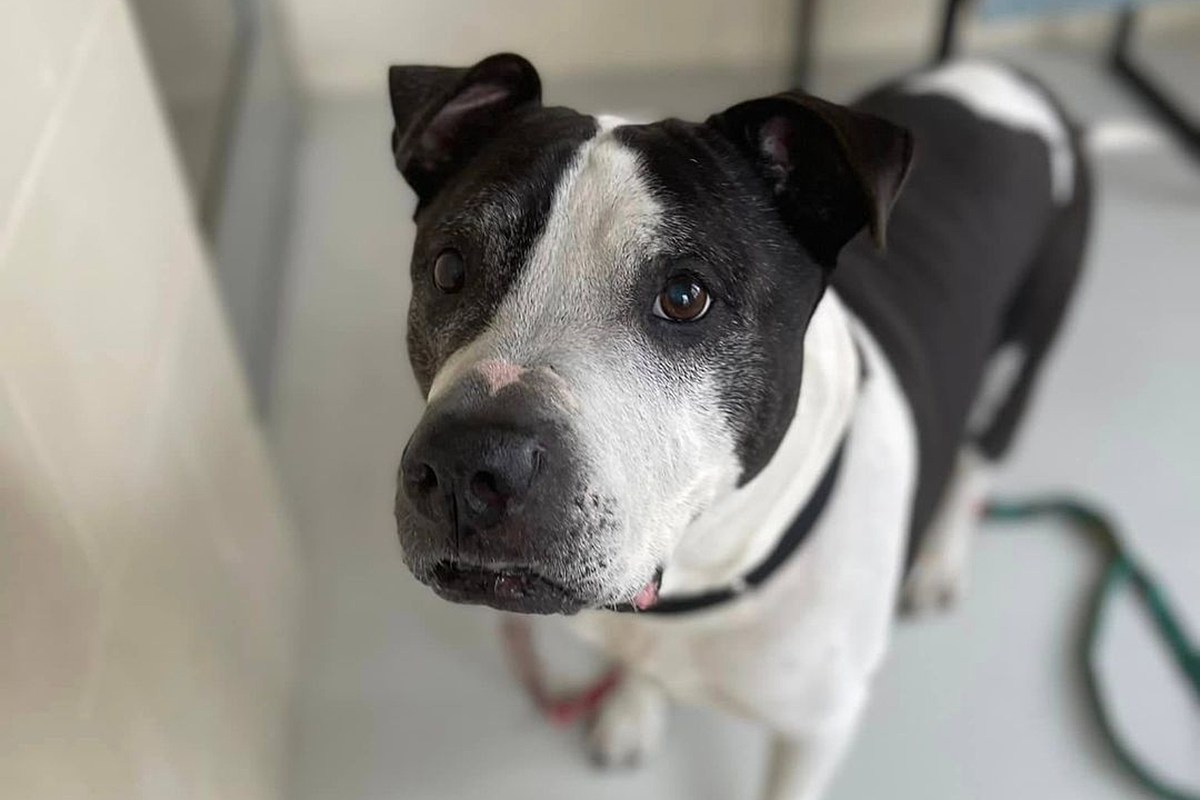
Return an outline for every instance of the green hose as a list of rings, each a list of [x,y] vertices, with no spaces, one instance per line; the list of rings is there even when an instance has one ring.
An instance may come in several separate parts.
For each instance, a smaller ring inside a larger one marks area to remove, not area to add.
[[[1091,505],[1063,497],[1046,497],[1023,501],[992,501],[985,509],[985,518],[1000,522],[1023,521],[1034,517],[1053,516],[1065,518],[1089,534],[1105,551],[1106,566],[1090,600],[1082,638],[1079,645],[1084,668],[1089,703],[1113,755],[1139,784],[1156,796],[1170,800],[1200,800],[1200,792],[1173,785],[1137,758],[1125,740],[1119,733],[1105,702],[1099,675],[1099,646],[1110,601],[1122,584],[1131,584],[1154,624],[1156,630],[1180,671],[1200,702],[1200,651],[1188,638],[1164,591],[1153,577],[1132,557],[1106,515]]]

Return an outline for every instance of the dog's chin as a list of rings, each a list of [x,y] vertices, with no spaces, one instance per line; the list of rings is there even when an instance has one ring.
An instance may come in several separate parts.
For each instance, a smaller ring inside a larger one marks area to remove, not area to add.
[[[486,567],[450,561],[441,561],[418,577],[444,599],[452,602],[487,606],[507,612],[544,615],[555,614],[569,615],[595,605],[578,593],[525,567]]]

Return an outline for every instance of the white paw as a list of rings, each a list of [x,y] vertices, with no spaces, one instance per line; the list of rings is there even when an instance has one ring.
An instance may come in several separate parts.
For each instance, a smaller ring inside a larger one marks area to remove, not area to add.
[[[991,482],[992,466],[968,445],[960,452],[955,469],[945,490],[940,506],[919,546],[916,559],[902,589],[901,610],[908,614],[919,615],[948,610],[957,604],[965,594],[968,577],[970,547]]]
[[[904,584],[902,594],[902,609],[905,613],[918,616],[947,611],[954,607],[965,594],[968,570],[965,557],[959,558],[943,549],[920,552]]]
[[[665,733],[667,710],[667,700],[661,689],[642,678],[627,673],[600,708],[588,731],[587,746],[590,755],[596,764],[603,767],[627,767],[637,765],[657,752]]]

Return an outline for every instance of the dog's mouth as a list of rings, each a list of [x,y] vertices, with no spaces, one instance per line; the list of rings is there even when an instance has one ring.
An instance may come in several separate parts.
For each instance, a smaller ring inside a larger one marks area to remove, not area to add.
[[[535,614],[572,614],[583,608],[586,604],[576,593],[529,568],[517,566],[492,568],[455,561],[444,560],[434,565],[427,582],[439,596],[453,602],[485,605],[504,611]]]
[[[427,575],[425,582],[441,597],[452,602],[483,605],[509,612],[536,614],[573,614],[588,606],[589,602],[568,588],[542,575],[532,568],[520,566],[488,567],[451,560],[444,560],[437,563]],[[646,610],[658,603],[662,574],[661,567],[627,604],[638,611]]]

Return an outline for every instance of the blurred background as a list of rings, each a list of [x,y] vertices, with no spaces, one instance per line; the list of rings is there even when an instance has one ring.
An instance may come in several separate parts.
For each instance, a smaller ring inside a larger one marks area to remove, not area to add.
[[[1113,2],[1014,0],[607,0],[0,0],[0,798],[342,798],[752,798],[760,782],[767,738],[756,727],[699,709],[674,710],[666,752],[636,772],[599,773],[586,762],[578,733],[545,726],[504,668],[490,611],[446,605],[415,584],[401,564],[390,514],[396,462],[421,406],[403,351],[413,199],[391,165],[385,71],[389,63],[468,64],[496,50],[518,50],[540,67],[548,100],[595,112],[696,117],[797,84],[836,99],[946,53],[998,53],[1046,80],[1086,125],[1098,166],[1098,208],[1088,273],[1001,490],[1076,489],[1103,500],[1197,626],[1200,622],[1200,236],[1200,3],[1143,2],[1134,14]],[[1083,704],[1072,644],[1082,593],[1098,567],[1090,549],[1045,525],[986,534],[976,550],[968,599],[953,615],[901,626],[862,732],[832,791],[833,798],[1139,797],[1096,736]],[[1105,644],[1105,667],[1119,724],[1150,762],[1179,780],[1200,784],[1200,719],[1134,607],[1122,605]],[[587,659],[548,622],[538,633],[564,669],[587,669]]]

